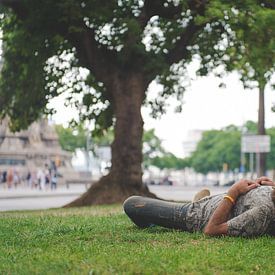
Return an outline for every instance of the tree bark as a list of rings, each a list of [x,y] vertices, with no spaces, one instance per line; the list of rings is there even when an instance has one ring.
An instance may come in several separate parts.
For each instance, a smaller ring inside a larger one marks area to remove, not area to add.
[[[143,120],[141,114],[141,107],[145,96],[146,84],[143,75],[135,72],[131,73],[124,72],[113,76],[108,88],[112,89],[111,93],[113,96],[113,103],[115,118],[114,141],[111,147],[112,153],[112,164],[110,172],[107,176],[102,177],[99,181],[92,185],[89,190],[79,198],[64,207],[91,205],[94,204],[100,204],[121,203],[127,198],[132,195],[143,195],[151,197],[155,197],[142,182],[142,150]]]
[[[258,135],[264,135],[266,134],[265,127],[265,108],[264,104],[265,99],[264,98],[264,89],[265,85],[260,85],[259,90],[259,101],[258,120]],[[257,166],[258,166],[257,173],[257,175],[258,177],[263,176],[265,175],[266,167],[266,153],[259,153],[259,158]]]
[[[114,107],[114,112],[116,120],[115,129],[115,138],[112,147],[112,164],[111,173],[122,185],[140,186],[142,179],[142,173],[141,169],[142,157],[142,146],[143,124],[143,120],[141,114],[141,106],[143,101],[145,90],[143,78],[140,76],[130,75],[126,75],[126,79],[121,79],[117,78],[115,85]]]

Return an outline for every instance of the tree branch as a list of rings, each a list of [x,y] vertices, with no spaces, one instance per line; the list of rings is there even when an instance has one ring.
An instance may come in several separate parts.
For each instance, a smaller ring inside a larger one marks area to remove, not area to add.
[[[180,38],[175,44],[174,48],[171,50],[169,52],[166,56],[167,63],[171,65],[178,62],[182,59],[187,56],[188,52],[187,50],[187,46],[191,44],[192,41],[195,37],[198,32],[203,29],[205,25],[196,25],[193,20],[190,23],[182,34]]]
[[[165,0],[144,0],[144,5],[141,11],[141,13],[139,17],[140,26],[144,29],[151,17],[158,15],[160,17],[167,19],[175,19],[180,17],[182,10],[182,5],[166,7],[164,6]]]
[[[63,22],[56,22],[53,31],[57,33],[63,37],[68,39],[71,44],[76,47],[77,51],[77,55],[82,66],[87,68],[91,70],[95,75],[98,79],[102,79],[102,76],[108,74],[107,72],[110,68],[114,66],[115,61],[116,57],[114,53],[107,49],[107,47],[98,43],[95,38],[95,30],[88,28],[82,20],[79,20],[79,22],[74,22],[74,27],[78,27],[83,31],[77,32],[70,32],[67,25]],[[11,8],[16,15],[22,20],[23,20],[27,17],[28,11],[27,7],[22,4],[22,1],[18,0],[0,0],[0,4],[8,8]]]
[[[116,57],[115,53],[109,50],[105,46],[98,43],[95,38],[95,34],[94,30],[84,27],[82,32],[73,33],[69,35],[69,41],[77,48],[77,52],[80,62],[82,66],[86,67],[92,71],[98,79],[102,79],[103,76],[108,75],[108,72],[115,66],[116,62]]]
[[[263,4],[266,5],[264,6],[271,9],[275,9],[275,2],[272,0],[266,0],[264,2],[263,0]]]
[[[196,12],[196,14],[201,15],[203,15],[205,11],[205,8],[207,4],[210,1],[208,0],[189,0],[188,2],[188,6],[191,11]]]
[[[27,11],[23,4],[22,5],[22,1],[18,0],[0,0],[0,5],[2,5],[8,8],[11,8],[20,19],[22,19],[26,17],[27,15]]]
[[[167,62],[171,65],[178,62],[182,59],[187,56],[188,52],[186,48],[187,46],[191,44],[197,33],[202,30],[205,26],[205,24],[200,25],[196,25],[193,18],[193,21],[192,19],[189,24],[181,35],[180,39],[176,42],[175,47],[167,54],[166,58]],[[189,8],[190,8],[193,13],[193,17],[194,19],[195,15],[204,15],[206,5],[208,1],[209,0],[189,0],[188,3]]]

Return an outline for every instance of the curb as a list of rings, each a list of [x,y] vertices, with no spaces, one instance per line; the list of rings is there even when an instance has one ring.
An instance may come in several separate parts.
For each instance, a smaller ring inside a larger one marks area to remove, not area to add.
[[[18,199],[35,198],[39,198],[56,197],[64,197],[77,196],[82,195],[85,191],[84,192],[80,192],[64,193],[46,194],[29,194],[23,195],[25,194],[19,194],[3,196],[0,195],[0,200],[14,199]]]

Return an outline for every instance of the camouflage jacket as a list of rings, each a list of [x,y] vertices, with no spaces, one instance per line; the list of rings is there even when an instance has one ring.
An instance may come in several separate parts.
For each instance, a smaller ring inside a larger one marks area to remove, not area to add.
[[[228,226],[228,235],[235,236],[256,236],[266,234],[275,235],[275,207],[271,197],[272,188],[267,186],[262,186],[252,190],[246,194],[239,197],[231,212],[229,219],[227,222]],[[202,199],[197,202],[190,204],[186,216],[186,222],[187,230],[191,232],[196,231],[202,231],[208,222],[211,216],[223,198],[224,193],[220,195],[212,196]]]

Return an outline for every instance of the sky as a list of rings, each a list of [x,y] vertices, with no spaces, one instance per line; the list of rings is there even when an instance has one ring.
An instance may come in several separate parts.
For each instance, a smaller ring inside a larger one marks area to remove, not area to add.
[[[237,73],[232,73],[222,79],[226,86],[225,88],[218,88],[221,80],[213,75],[202,77],[193,77],[191,84],[187,89],[184,95],[184,102],[181,114],[174,112],[175,100],[171,99],[171,105],[166,114],[159,119],[154,119],[150,117],[148,109],[142,107],[142,113],[144,121],[144,127],[146,130],[154,128],[157,136],[162,139],[164,148],[173,153],[179,157],[183,156],[183,148],[182,144],[191,130],[199,130],[220,129],[228,125],[232,124],[240,126],[247,120],[257,121],[258,107],[258,93],[257,89],[252,90],[243,88],[242,84],[239,80]],[[62,124],[66,124],[72,118],[77,116],[77,111],[69,107],[65,108],[63,104],[65,98],[61,96],[51,101],[50,106],[57,108],[57,112],[52,118],[55,123]],[[270,86],[267,86],[265,91],[266,127],[275,126],[275,113],[271,112],[272,103],[275,103],[275,91],[272,91]],[[149,96],[153,96],[159,88],[157,84],[152,84],[149,90]]]

